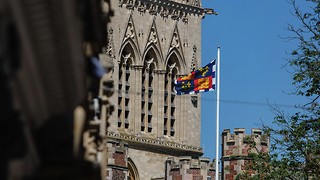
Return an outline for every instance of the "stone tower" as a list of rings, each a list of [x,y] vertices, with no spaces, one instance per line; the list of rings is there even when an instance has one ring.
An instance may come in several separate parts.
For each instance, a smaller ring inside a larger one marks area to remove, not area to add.
[[[105,50],[105,56],[115,64],[111,78],[114,82],[115,92],[110,99],[115,105],[115,112],[110,116],[107,134],[108,158],[107,179],[139,179],[144,180],[165,178],[165,163],[168,157],[177,158],[181,156],[187,156],[191,158],[199,158],[203,153],[200,143],[200,112],[201,108],[200,95],[186,96],[176,96],[173,90],[173,82],[177,77],[186,75],[201,65],[201,20],[205,14],[205,9],[201,7],[201,0],[111,0],[111,4],[114,14],[108,27],[108,44]]]
[[[222,164],[222,180],[233,180],[240,173],[245,170],[245,166],[248,161],[248,156],[249,144],[252,139],[255,143],[255,146],[259,151],[264,152],[269,152],[269,139],[267,135],[263,134],[261,130],[253,128],[250,135],[245,134],[245,128],[234,128],[234,134],[230,134],[230,129],[225,129],[222,133],[222,156],[221,160]]]

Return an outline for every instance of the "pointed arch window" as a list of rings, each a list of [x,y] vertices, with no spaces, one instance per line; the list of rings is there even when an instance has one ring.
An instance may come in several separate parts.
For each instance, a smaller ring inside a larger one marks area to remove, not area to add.
[[[163,134],[169,136],[174,136],[175,134],[175,124],[176,120],[175,115],[176,108],[175,103],[176,96],[174,90],[174,82],[176,78],[177,74],[177,70],[175,61],[176,59],[172,56],[169,60],[167,65],[165,77],[164,88],[164,129]]]
[[[124,128],[128,129],[130,124],[129,118],[130,114],[130,97],[131,91],[130,86],[131,82],[131,66],[133,62],[134,57],[132,52],[133,52],[131,46],[126,46],[123,51],[121,57],[121,59],[119,63],[119,67],[118,78],[119,78],[118,85],[118,127],[121,128],[125,127]]]
[[[154,117],[153,112],[154,107],[153,105],[154,85],[154,80],[155,60],[155,55],[153,50],[150,50],[147,54],[145,58],[142,74],[142,79],[141,84],[142,82],[141,97],[141,131],[147,132],[151,133],[153,128],[152,125],[152,121]]]

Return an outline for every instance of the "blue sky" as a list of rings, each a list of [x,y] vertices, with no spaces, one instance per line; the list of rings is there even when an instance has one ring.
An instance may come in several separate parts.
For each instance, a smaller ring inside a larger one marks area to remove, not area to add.
[[[287,37],[293,35],[286,28],[288,24],[297,24],[297,19],[291,14],[292,10],[292,6],[285,0],[202,0],[202,6],[208,8],[212,8],[220,14],[216,16],[208,14],[202,22],[202,65],[207,64],[211,59],[216,58],[218,44],[221,48],[221,74],[220,97],[221,101],[220,106],[220,135],[223,129],[246,128],[248,133],[251,133],[251,128],[260,127],[262,122],[270,125],[275,115],[270,109],[268,103],[273,104],[278,104],[280,108],[289,113],[297,111],[293,107],[297,104],[302,104],[305,102],[303,98],[288,94],[293,91],[292,80],[287,68],[283,68],[289,57],[287,53],[297,45],[296,42],[288,42],[280,37]],[[216,92],[210,92],[208,93],[202,93],[202,133],[201,142],[204,149],[204,156],[213,159],[215,156],[215,148]]]

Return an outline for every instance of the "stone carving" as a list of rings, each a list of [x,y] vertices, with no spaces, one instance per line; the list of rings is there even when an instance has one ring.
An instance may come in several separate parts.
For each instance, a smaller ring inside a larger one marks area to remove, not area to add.
[[[181,18],[184,23],[188,22],[187,14],[197,14],[201,17],[205,15],[205,9],[200,7],[200,3],[199,0],[179,1],[175,1],[153,0],[147,0],[149,1],[143,0],[119,0],[119,7],[121,7],[125,4],[127,8],[133,10],[131,9],[137,8],[139,12],[144,13],[145,13],[147,9],[151,15],[155,15],[159,12],[162,17],[167,18],[168,18],[170,15],[172,19],[177,20]]]
[[[126,6],[128,9],[133,9],[135,4],[134,0],[128,0]]]
[[[146,60],[147,64],[147,69],[149,69],[151,64],[154,60],[154,58],[150,58],[152,59]]]
[[[127,28],[125,35],[125,38],[134,38],[135,35],[134,30],[133,24],[131,20],[130,22],[129,20]]]
[[[187,13],[186,12],[182,12],[183,16],[182,14],[182,22],[187,23],[188,23]]]
[[[148,43],[155,43],[156,44],[158,40],[157,32],[156,31],[155,27],[152,27],[151,29],[149,38]]]
[[[174,1],[185,4],[193,6],[195,6],[199,7],[200,5],[199,0],[172,0]]]
[[[152,4],[150,7],[149,12],[151,15],[155,15],[157,12],[157,6]]]
[[[171,16],[172,19],[177,20],[180,18],[180,11],[178,10],[173,10],[173,14]]]
[[[177,33],[175,32],[174,31],[172,41],[170,47],[173,48],[179,48],[180,44],[179,38]]]
[[[128,54],[124,55],[122,55],[122,56],[124,60],[123,65],[126,65],[128,60],[129,59],[133,58],[131,57],[131,53]],[[119,61],[119,63],[120,63],[120,62]]]
[[[124,5],[124,0],[119,0],[119,7],[122,7],[123,3]]]
[[[110,28],[108,30],[108,43],[107,47],[106,52],[111,58],[115,58],[115,51],[113,37],[113,30],[114,29]]]
[[[160,11],[160,16],[165,17],[163,18],[167,18],[168,17],[170,12],[169,12],[168,8],[162,7]]]
[[[200,0],[194,0],[192,5],[200,7],[198,6],[200,6],[199,1]]]
[[[142,137],[138,137],[134,135],[121,134],[114,132],[108,131],[107,133],[107,137],[109,138],[120,139],[133,142],[139,142],[152,145],[159,145],[164,147],[180,149],[185,150],[189,150],[198,152],[202,152],[203,151],[202,147],[198,147],[182,144],[174,142],[169,142],[157,139],[146,138]]]
[[[148,38],[147,43],[145,47],[146,50],[150,45],[154,45],[159,52],[161,57],[162,57],[162,53],[161,48],[159,41],[159,38],[156,26],[155,19],[154,19],[150,29]]]
[[[193,50],[193,54],[191,64],[190,70],[191,72],[196,70],[198,67],[197,52],[197,48],[194,44]]]
[[[169,70],[169,74],[173,74],[172,73],[173,68],[176,66],[176,63],[171,63],[173,64],[168,64]]]
[[[167,54],[169,54],[173,51],[176,51],[181,57],[183,61],[184,58],[183,49],[182,49],[180,37],[178,30],[178,29],[177,25],[176,25],[172,34],[172,36],[168,52]]]
[[[146,8],[146,4],[140,1],[138,3],[137,9],[138,7],[138,11],[142,13],[145,12],[147,7]]]

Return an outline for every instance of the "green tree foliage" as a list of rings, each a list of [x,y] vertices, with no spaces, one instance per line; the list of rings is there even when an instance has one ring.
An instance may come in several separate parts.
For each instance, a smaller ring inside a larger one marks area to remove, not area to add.
[[[270,134],[270,153],[267,154],[255,151],[252,147],[249,155],[252,160],[247,168],[248,170],[238,176],[237,179],[290,179],[294,180],[313,179],[320,179],[320,107],[319,103],[320,91],[320,53],[319,49],[320,41],[320,0],[305,0],[307,9],[300,9],[296,0],[288,0],[292,5],[295,15],[301,24],[298,28],[289,24],[288,29],[294,35],[288,38],[292,40],[297,40],[298,44],[297,48],[292,51],[289,61],[289,65],[293,70],[293,85],[297,88],[296,95],[306,97],[308,103],[299,108],[299,112],[289,116],[279,109],[275,107],[276,116],[274,122],[278,128],[263,127],[265,132]],[[253,170],[256,173],[252,174],[247,173]]]

